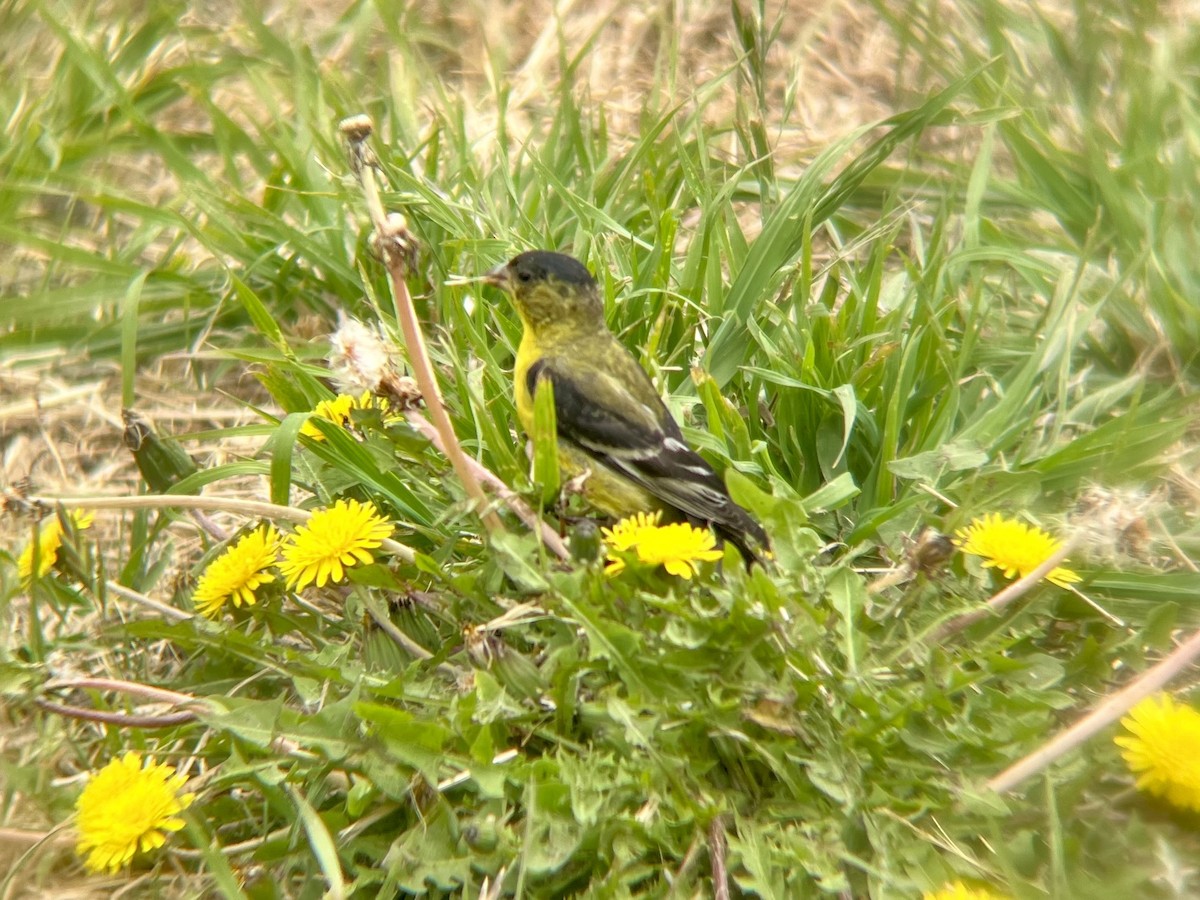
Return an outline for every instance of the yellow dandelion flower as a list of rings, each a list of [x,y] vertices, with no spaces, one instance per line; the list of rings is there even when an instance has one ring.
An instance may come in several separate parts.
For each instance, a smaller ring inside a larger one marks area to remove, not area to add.
[[[57,560],[57,555],[62,543],[63,529],[59,516],[55,515],[43,523],[40,527],[36,541],[31,541],[24,549],[18,559],[18,569],[21,580],[27,583],[35,578],[41,578],[49,573]],[[90,527],[94,519],[94,513],[89,511],[74,510],[66,512],[66,516],[75,530],[84,530]],[[37,570],[34,572],[35,554],[37,559]]]
[[[611,529],[603,528],[602,533],[605,540],[613,550],[626,551],[635,548],[641,535],[657,527],[661,517],[661,510],[651,513],[640,512],[618,521]]]
[[[281,537],[271,525],[246,534],[210,563],[199,580],[193,595],[193,604],[198,612],[207,618],[215,619],[228,601],[237,607],[254,605],[256,601],[254,592],[261,585],[275,580],[275,574],[265,571],[276,563]]]
[[[997,894],[985,887],[972,887],[965,884],[961,881],[955,881],[936,891],[928,891],[923,893],[922,900],[1003,900],[1002,895]]]
[[[311,414],[312,417],[322,418],[335,423],[340,427],[345,428],[350,424],[352,410],[364,410],[374,408],[386,413],[390,409],[386,399],[373,394],[368,390],[357,397],[341,393],[332,399],[319,402]],[[301,427],[300,434],[317,441],[324,441],[324,436],[310,420]]]
[[[957,531],[955,543],[964,553],[984,557],[983,566],[997,568],[1008,578],[1027,575],[1062,547],[1062,543],[1040,529],[993,513],[974,519],[968,527]],[[1081,577],[1071,569],[1057,566],[1045,576],[1048,581],[1061,587],[1080,581]]]
[[[1163,797],[1178,807],[1200,812],[1200,711],[1189,705],[1177,703],[1169,694],[1164,693],[1141,700],[1120,723],[1132,734],[1115,737],[1114,742],[1123,749],[1121,754],[1137,778],[1136,787],[1153,795]]]
[[[355,407],[355,398],[349,395],[341,394],[332,399],[320,401],[311,413],[311,417],[324,419],[333,422],[343,429],[349,423],[351,410]],[[325,436],[309,419],[301,428],[299,433],[316,441],[325,441]]]
[[[371,550],[378,547],[392,532],[393,526],[379,515],[373,504],[349,500],[339,500],[333,506],[314,513],[306,525],[299,526],[283,545],[281,551],[283,560],[279,567],[291,589],[299,590],[314,582],[319,587],[342,579],[346,568],[374,561]]]
[[[78,835],[77,850],[87,868],[94,872],[114,872],[129,861],[140,848],[143,853],[165,844],[166,833],[183,829],[185,822],[176,816],[193,802],[194,794],[178,794],[187,779],[166,764],[155,764],[152,758],[143,763],[139,753],[127,752],[123,757],[113,760],[100,770],[91,774],[83,791],[76,802]]]
[[[662,512],[640,513],[621,520],[611,529],[602,530],[608,549],[609,564],[604,571],[613,576],[625,568],[623,553],[634,551],[641,562],[651,565],[662,565],[669,573],[688,580],[699,570],[699,562],[718,560],[724,555],[716,547],[716,540],[711,531],[684,523],[676,523],[663,526],[658,525]]]

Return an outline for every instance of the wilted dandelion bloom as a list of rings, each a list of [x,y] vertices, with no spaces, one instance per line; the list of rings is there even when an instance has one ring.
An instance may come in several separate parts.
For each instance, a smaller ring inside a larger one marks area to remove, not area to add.
[[[1136,787],[1153,795],[1162,797],[1178,807],[1200,812],[1200,711],[1189,705],[1178,703],[1169,694],[1163,693],[1141,700],[1120,723],[1130,734],[1117,736],[1114,741],[1122,750],[1122,755],[1137,779]]]
[[[961,881],[956,881],[936,891],[922,893],[922,900],[1005,900],[1002,896],[985,887],[972,887],[965,884]]]
[[[267,570],[276,563],[281,539],[277,531],[270,525],[246,534],[209,564],[200,579],[193,595],[193,604],[200,614],[211,619],[216,618],[226,603],[231,601],[235,607],[255,605],[255,590],[261,585],[275,580],[275,575]]]
[[[320,401],[312,412],[311,417],[326,419],[344,428],[349,425],[352,411],[376,408],[385,412],[389,409],[386,399],[378,397],[367,390],[358,397],[342,393],[330,400]],[[310,419],[300,428],[300,434],[317,441],[324,441],[324,436]]]
[[[342,579],[347,568],[374,561],[371,551],[376,548],[392,533],[393,526],[379,514],[372,503],[353,500],[339,500],[333,506],[316,512],[287,539],[281,549],[283,560],[279,567],[291,589],[300,590],[313,582],[319,587]]]
[[[607,544],[609,564],[606,568],[607,574],[617,574],[625,568],[624,558],[617,554],[633,551],[641,562],[651,565],[662,565],[669,573],[688,580],[698,571],[700,562],[720,559],[724,555],[716,547],[715,537],[710,530],[695,527],[687,523],[676,523],[663,526],[658,525],[662,512],[639,513],[621,520],[611,529],[603,529],[602,533]]]
[[[147,759],[144,765],[139,754],[128,752],[92,774],[76,803],[78,839],[77,850],[89,870],[114,872],[129,861],[139,849],[144,852],[163,846],[168,832],[181,830],[185,823],[177,816],[193,802],[194,794],[178,794],[187,778],[176,773],[173,767]]]
[[[955,542],[964,553],[984,557],[983,567],[997,568],[1008,578],[1028,575],[1062,547],[1062,543],[1040,529],[993,513],[973,520],[967,528],[958,530]],[[1069,568],[1055,567],[1045,576],[1047,580],[1061,587],[1080,581],[1080,576]]]
[[[329,361],[329,366],[340,392],[348,393],[356,389],[375,389],[387,377],[398,370],[398,364],[394,358],[395,348],[384,339],[378,326],[365,324],[340,312],[338,329],[330,337],[331,351]]]
[[[21,581],[28,582],[35,577],[40,578],[48,574],[57,560],[57,555],[62,543],[63,527],[57,514],[40,525],[36,541],[31,541],[24,549],[18,559],[18,570]],[[94,519],[94,513],[89,511],[74,510],[66,512],[66,516],[76,530],[83,530],[90,527]],[[37,559],[37,572],[34,571],[35,547]]]

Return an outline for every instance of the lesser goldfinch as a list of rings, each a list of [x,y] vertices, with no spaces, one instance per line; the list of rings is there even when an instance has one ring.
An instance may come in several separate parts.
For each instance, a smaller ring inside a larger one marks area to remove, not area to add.
[[[533,430],[535,392],[544,381],[552,383],[561,469],[570,477],[591,470],[583,485],[585,499],[602,511],[620,517],[643,511],[662,510],[668,518],[707,524],[738,547],[749,562],[769,546],[766,534],[749,513],[732,500],[724,483],[710,465],[688,446],[680,429],[639,363],[608,329],[597,284],[583,263],[567,255],[546,250],[523,253],[488,273],[483,280],[510,293],[524,328],[514,370],[514,397],[519,419],[528,434]]]

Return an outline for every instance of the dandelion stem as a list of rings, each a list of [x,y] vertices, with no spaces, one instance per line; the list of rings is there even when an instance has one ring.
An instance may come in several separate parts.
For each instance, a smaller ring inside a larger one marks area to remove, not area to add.
[[[194,720],[196,716],[195,712],[185,711],[160,715],[135,715],[97,710],[60,704],[39,698],[35,702],[38,707],[49,712],[72,718],[126,727],[147,728],[160,728],[177,726]]]
[[[49,831],[37,831],[15,828],[0,828],[0,845],[27,844],[37,844],[43,841],[51,841],[56,844],[73,844],[75,840],[74,836],[69,832],[70,824],[64,823]]]
[[[469,466],[444,406],[419,322],[408,291],[405,279],[410,247],[405,240],[403,227],[385,214],[375,177],[378,160],[365,144],[374,127],[367,116],[356,116],[343,122],[341,130],[348,142],[352,168],[359,179],[393,289],[397,319],[401,327],[414,377],[442,441],[445,452],[488,532],[503,532],[502,522],[490,506],[488,498]]]
[[[540,520],[530,507],[495,474],[471,457],[465,457],[465,462],[481,483],[491,488],[496,494],[527,527],[539,534],[542,542],[548,549],[561,559],[568,559],[571,554],[560,536],[546,523]],[[446,452],[439,432],[425,417],[415,410],[405,411],[405,420],[442,452]]]
[[[730,896],[728,873],[726,865],[727,842],[722,817],[717,815],[709,824],[709,847],[714,895],[714,900],[729,900]]]
[[[108,579],[105,583],[105,589],[111,593],[155,611],[163,617],[177,621],[184,621],[194,618],[193,614],[175,608],[138,592],[132,590]]]
[[[683,888],[690,880],[694,868],[701,855],[703,844],[702,836],[698,835],[691,842],[682,862],[672,878],[669,897],[680,897],[685,896]]]
[[[196,718],[196,712],[185,710],[157,715],[140,715],[86,708],[62,704],[39,698],[35,702],[39,707],[49,712],[73,718],[127,727],[151,728],[168,727],[186,723]],[[141,698],[152,702],[170,704],[174,706],[198,702],[194,696],[139,683],[116,679],[94,678],[78,678],[74,679],[55,679],[46,684],[46,690],[82,690],[113,691]]]
[[[1161,661],[1104,701],[1090,713],[1059,735],[988,781],[986,786],[998,792],[1010,791],[1028,778],[1044,769],[1056,760],[1123,716],[1141,700],[1163,688],[1170,680],[1190,666],[1200,655],[1200,629]]]
[[[152,702],[178,704],[194,702],[197,698],[192,695],[177,692],[140,683],[116,679],[94,678],[79,678],[77,679],[56,679],[46,683],[46,688],[52,690],[85,690],[114,691],[139,697]]]

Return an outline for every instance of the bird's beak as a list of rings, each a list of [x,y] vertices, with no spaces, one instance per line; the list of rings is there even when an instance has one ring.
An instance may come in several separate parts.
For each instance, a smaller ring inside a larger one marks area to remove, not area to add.
[[[479,279],[484,283],[489,284],[503,289],[507,289],[511,280],[508,264],[507,262],[499,265],[488,272]]]
[[[510,289],[511,278],[507,263],[503,263],[484,274],[471,276],[452,274],[443,283],[448,286],[459,286],[484,283],[492,285],[506,290]]]

